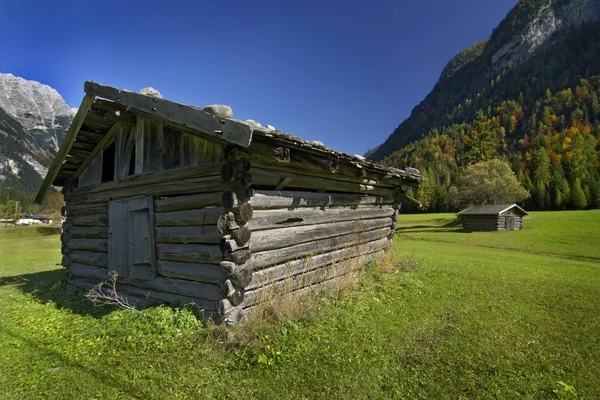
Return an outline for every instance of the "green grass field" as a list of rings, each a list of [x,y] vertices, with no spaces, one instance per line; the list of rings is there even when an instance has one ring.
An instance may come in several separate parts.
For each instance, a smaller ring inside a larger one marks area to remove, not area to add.
[[[600,211],[535,213],[526,218],[522,232],[461,233],[450,214],[402,215],[393,249],[399,268],[386,275],[371,267],[362,279],[361,287],[337,300],[323,297],[318,310],[301,319],[286,320],[269,329],[251,331],[255,338],[252,344],[231,344],[214,334],[217,330],[202,326],[187,308],[157,307],[137,313],[92,307],[79,292],[64,286],[66,274],[60,265],[59,237],[33,228],[0,228],[0,399],[247,398],[535,398],[600,398]],[[233,331],[234,335],[244,333],[244,326]]]

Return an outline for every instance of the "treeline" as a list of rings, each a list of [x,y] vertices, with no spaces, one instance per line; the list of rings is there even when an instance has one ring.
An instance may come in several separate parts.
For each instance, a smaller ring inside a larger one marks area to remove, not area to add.
[[[457,175],[467,166],[476,162],[496,158],[507,160],[521,183],[532,195],[525,205],[529,209],[546,210],[600,208],[600,101],[600,76],[596,75],[586,79],[580,79],[577,85],[560,90],[553,91],[547,88],[539,98],[535,99],[528,93],[521,92],[513,99],[499,101],[495,107],[489,106],[477,110],[473,119],[469,122],[455,123],[430,130],[428,135],[386,158],[382,163],[393,166],[416,166],[428,178],[419,197],[433,212],[454,211],[448,193],[456,180]]]

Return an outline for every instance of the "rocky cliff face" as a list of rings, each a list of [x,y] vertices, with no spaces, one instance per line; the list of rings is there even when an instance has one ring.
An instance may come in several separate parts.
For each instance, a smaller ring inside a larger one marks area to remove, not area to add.
[[[47,170],[73,118],[74,114],[55,89],[34,81],[30,81],[8,74],[0,74],[0,185],[5,185],[24,190],[36,190]]]
[[[538,52],[552,44],[553,39],[568,32],[571,27],[585,23],[591,23],[600,21],[600,0],[581,0],[559,1],[547,0],[540,7],[534,18],[529,22],[523,30],[513,37],[492,55],[492,65],[494,72],[500,71],[504,68],[517,65],[526,61]]]
[[[56,152],[73,117],[73,112],[64,101],[58,92],[49,86],[33,81],[28,80],[8,74],[0,74],[0,107],[22,125],[25,130],[31,133],[40,147],[52,153]]]

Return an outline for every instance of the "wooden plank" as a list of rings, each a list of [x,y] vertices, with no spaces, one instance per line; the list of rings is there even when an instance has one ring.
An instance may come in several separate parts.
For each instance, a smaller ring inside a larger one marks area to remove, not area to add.
[[[134,175],[140,175],[144,173],[145,145],[145,140],[146,136],[145,129],[146,119],[138,116],[136,124],[135,141],[135,148],[134,171]]]
[[[223,294],[220,285],[202,282],[188,281],[177,279],[158,277],[151,280],[144,280],[130,279],[119,276],[118,281],[119,283],[140,288],[147,289],[208,300],[217,301],[223,298]],[[100,281],[108,279],[109,269],[80,264],[73,264],[68,268],[74,275],[85,278],[95,279]]]
[[[151,185],[155,183],[170,182],[193,178],[199,178],[217,176],[220,182],[220,171],[223,165],[222,163],[219,163],[193,168],[180,169],[162,172],[157,172],[140,175],[129,176],[118,182],[106,182],[94,187],[84,188],[77,188],[73,189],[73,194],[79,196],[92,193],[112,191],[113,190]]]
[[[149,173],[163,170],[162,165],[162,159],[163,155],[162,151],[163,129],[163,124],[154,121],[146,120],[144,126],[144,160],[143,173]]]
[[[80,250],[100,252],[108,252],[108,241],[105,239],[76,238],[71,238],[66,242],[66,246],[72,250]]]
[[[291,260],[300,259],[305,257],[310,254],[320,254],[350,246],[373,241],[381,239],[389,235],[391,231],[390,227],[386,227],[371,231],[339,236],[300,244],[284,248],[261,252],[257,253],[253,253],[248,261],[248,267],[256,271],[271,265],[276,265]]]
[[[78,181],[78,186],[81,187],[92,186],[100,184],[102,180],[103,158],[103,154],[99,153],[91,160],[86,169],[81,171]]]
[[[223,270],[219,265],[210,264],[190,263],[158,260],[158,271],[161,276],[196,281],[219,284],[222,284],[227,278]]]
[[[129,277],[131,273],[131,268],[129,264],[129,246],[128,223],[129,205],[127,201],[110,201],[109,205],[108,222],[108,238],[109,252],[108,250],[109,259],[108,266],[110,270],[116,270],[119,276],[125,277]]]
[[[331,192],[362,193],[380,195],[394,195],[394,189],[362,184],[317,177],[296,173],[292,173],[253,167],[249,170],[252,178],[253,185],[276,188],[285,178],[292,178],[287,182],[286,187],[302,190],[323,190]]]
[[[326,207],[345,206],[376,205],[392,204],[395,200],[393,195],[371,195],[342,193],[299,191],[283,191],[261,190],[255,190],[254,196],[249,200],[255,210],[284,209],[295,209],[303,207],[318,207],[322,208]]]
[[[178,211],[159,213],[155,213],[155,224],[157,227],[162,226],[193,226],[212,225],[216,225],[219,216],[225,212],[219,207],[193,210]]]
[[[108,254],[106,253],[86,251],[71,251],[68,256],[72,263],[76,263],[80,264],[91,265],[106,268],[108,265]]]
[[[129,107],[130,112],[143,112],[181,125],[213,139],[235,144],[247,148],[251,142],[253,130],[248,125],[214,115],[193,107],[187,106],[163,99],[158,99],[127,91],[123,91],[107,86],[87,81],[84,86],[86,93],[114,101]]]
[[[72,176],[70,180],[74,180],[78,178],[94,160],[94,158],[98,155],[115,140],[116,136],[120,132],[124,129],[128,129],[128,127],[123,125],[119,122],[116,122],[110,129],[99,142],[89,155]],[[96,182],[100,184],[100,181]]]
[[[288,262],[258,271],[253,274],[252,281],[246,289],[251,290],[285,279],[291,278],[297,275],[328,265],[344,260],[352,259],[361,255],[368,254],[378,251],[387,249],[391,244],[388,238],[383,238],[378,240],[314,256],[309,255],[302,259]]]
[[[329,238],[335,238],[340,236],[353,234],[360,235],[360,233],[391,226],[392,222],[390,217],[374,219],[346,221],[326,224],[299,226],[253,232],[252,239],[250,243],[250,252],[255,253],[263,251],[285,248],[299,244]]]
[[[120,283],[117,283],[117,292],[125,298],[130,304],[142,307],[155,304],[168,303],[192,304],[196,306],[200,317],[206,319],[213,319],[220,322],[220,319],[217,302],[209,300],[163,292],[150,289],[146,289]],[[78,278],[70,278],[68,283],[81,289],[90,290],[98,283],[98,279]]]
[[[367,254],[333,263],[304,273],[298,274],[287,279],[281,280],[266,286],[246,291],[241,307],[246,307],[254,305],[261,302],[267,302],[272,301],[279,296],[291,294],[303,288],[320,285],[332,279],[344,276],[351,272],[361,269],[369,262],[383,255],[384,251],[380,250],[373,253]]]
[[[94,98],[93,94],[88,93],[84,97],[72,122],[66,133],[57,153],[35,198],[35,203],[40,204],[43,202],[51,185],[54,181],[59,172],[64,161],[76,138],[78,133],[93,102]]]
[[[319,208],[300,208],[292,210],[264,210],[254,211],[253,215],[253,219],[248,222],[246,226],[253,231],[269,229],[274,229],[286,227],[321,224],[364,219],[372,219],[386,217],[391,217],[396,213],[390,204],[383,206],[369,206],[347,207]]]
[[[171,226],[163,227],[159,226],[155,228],[156,240],[157,243],[194,243],[215,244],[219,244],[221,238],[221,234],[215,225],[205,225],[203,226]]]
[[[131,266],[131,278],[146,280],[155,278],[157,274],[154,229],[154,223],[153,200],[149,197],[133,199],[128,201],[129,208],[128,223],[129,263]]]
[[[102,227],[107,225],[108,219],[107,214],[94,214],[90,215],[75,216],[68,218],[67,221],[71,223],[75,226]]]
[[[142,196],[170,196],[208,192],[222,191],[231,189],[232,185],[221,182],[219,177],[213,176],[214,177],[193,178],[182,180],[178,180],[177,182],[167,181],[142,186],[119,188],[102,192],[97,192],[89,194],[85,194],[73,193],[71,202],[78,205],[107,202],[111,199],[124,199]]]
[[[172,128],[163,126],[163,143],[162,145],[164,153],[162,157],[162,170],[169,170],[182,167],[182,151],[181,147],[182,133]]]
[[[67,216],[78,216],[96,214],[108,214],[108,203],[95,203],[97,204],[92,204],[78,205],[70,204],[66,206],[67,212]]]
[[[222,253],[218,245],[196,244],[168,244],[158,243],[156,246],[158,259],[166,261],[174,261],[198,263],[219,264],[222,260]]]
[[[222,192],[211,192],[213,193],[208,193],[160,198],[155,200],[155,211],[159,212],[178,211],[218,206],[221,204]]]
[[[80,238],[84,238],[107,239],[108,237],[108,226],[100,227],[91,227],[73,226],[68,232],[68,237],[73,239]]]

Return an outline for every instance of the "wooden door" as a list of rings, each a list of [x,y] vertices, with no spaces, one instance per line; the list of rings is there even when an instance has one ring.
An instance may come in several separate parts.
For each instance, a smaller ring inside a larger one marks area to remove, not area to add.
[[[515,223],[515,219],[514,215],[506,215],[505,218],[505,229],[508,230],[514,230]]]
[[[153,210],[153,201],[150,197],[116,201],[109,201],[109,270],[116,270],[120,277],[146,280],[155,278],[157,274],[154,233]]]

